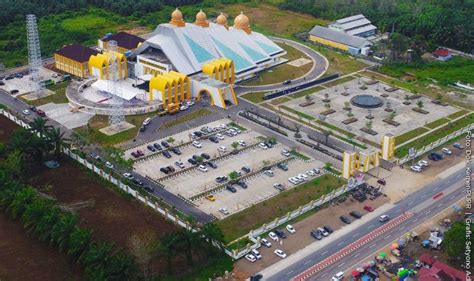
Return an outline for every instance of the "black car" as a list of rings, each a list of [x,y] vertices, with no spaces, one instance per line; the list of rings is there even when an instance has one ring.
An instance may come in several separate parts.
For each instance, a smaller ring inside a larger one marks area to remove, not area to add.
[[[259,273],[256,273],[250,276],[250,281],[258,281],[262,279],[263,277],[263,275]]]
[[[322,233],[320,233],[322,232],[318,230],[314,230],[312,231],[311,232],[311,236],[316,239],[319,240],[321,240],[323,237]]]
[[[198,137],[202,137],[203,136],[202,132],[198,131],[195,131],[193,134]]]
[[[209,136],[209,140],[214,143],[219,143],[219,141],[215,136],[211,136],[210,138]]]
[[[323,228],[324,230],[330,234],[333,233],[333,229],[328,225],[325,225]]]
[[[360,219],[362,216],[362,214],[356,211],[352,211],[351,213],[350,211],[350,215],[355,218],[358,219]]]
[[[156,150],[153,145],[149,144],[151,145],[147,145],[147,149],[153,152],[157,151]]]
[[[188,162],[192,164],[192,165],[196,165],[197,163],[197,161],[192,158],[191,158],[187,160],[189,161]]]
[[[250,173],[251,171],[252,170],[248,167],[245,166],[241,168],[241,170],[247,173]]]
[[[163,153],[163,157],[164,155],[166,158],[170,158],[173,156],[167,151],[163,151],[162,155]]]
[[[276,229],[275,232],[275,234],[281,238],[283,238],[283,239],[287,237],[283,230],[279,229]]]
[[[146,129],[146,127],[145,126],[141,126],[140,128],[140,132],[144,132]]]
[[[211,158],[210,157],[208,154],[204,153],[203,154],[202,152],[201,157],[207,160]]]
[[[350,218],[349,218],[346,216],[342,215],[341,217],[340,215],[340,220],[346,224],[350,224],[351,222]]]
[[[284,163],[279,163],[278,162],[277,167],[284,171],[288,171],[288,166]]]
[[[169,148],[170,146],[166,141],[162,141],[161,144],[164,148]]]
[[[240,180],[239,179],[236,183],[236,184],[245,189],[249,186],[244,182],[245,181]]]
[[[227,181],[228,178],[225,176],[220,176],[216,178],[216,182],[218,183],[221,183]]]
[[[133,177],[132,182],[138,185],[143,186],[143,182],[142,182],[138,179],[134,178]]]
[[[171,151],[177,155],[181,155],[182,154],[180,150],[178,148],[174,147],[173,147],[169,149],[171,150]]]
[[[155,149],[160,150],[162,150],[162,148],[158,143],[154,143],[153,145]]]
[[[144,188],[144,190],[150,193],[153,193],[154,192],[154,188],[152,187],[146,186],[142,187]]]
[[[237,189],[231,185],[227,185],[226,188],[228,190],[232,192],[232,193],[236,193],[237,191]]]
[[[167,166],[167,168],[171,173],[174,172],[175,172],[175,168],[171,166]]]
[[[35,106],[31,106],[29,107],[32,112],[37,112],[37,108]]]
[[[166,168],[168,167],[164,167],[160,168],[160,171],[166,174],[169,174],[171,172]]]

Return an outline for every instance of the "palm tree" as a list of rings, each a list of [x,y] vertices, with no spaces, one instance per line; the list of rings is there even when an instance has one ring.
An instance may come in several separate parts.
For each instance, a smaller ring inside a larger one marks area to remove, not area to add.
[[[183,250],[187,261],[188,266],[193,264],[193,258],[192,260],[194,250],[199,245],[197,245],[199,241],[198,238],[198,234],[190,230],[186,229],[182,229],[176,234],[174,234],[178,236],[177,246]]]
[[[50,144],[51,143],[54,147],[55,157],[58,158],[60,154],[62,148],[67,147],[69,147],[70,139],[64,137],[65,132],[61,132],[59,128],[51,128],[46,131],[46,137]]]
[[[29,124],[31,128],[30,129],[31,132],[35,133],[35,132],[39,134],[40,138],[44,136],[46,132],[51,126],[47,125],[47,119],[45,119],[41,117],[37,117]]]
[[[86,267],[94,268],[97,269],[103,267],[108,261],[111,256],[112,250],[112,244],[105,242],[92,242],[89,247],[87,251],[80,257],[79,262]]]
[[[76,228],[70,235],[69,240],[69,242],[67,254],[77,259],[80,259],[83,254],[86,253],[89,247],[92,240],[92,234],[90,230]]]
[[[216,224],[212,223],[208,223],[202,227],[200,232],[205,239],[209,244],[210,248],[211,246],[212,241],[219,244],[220,246],[224,244],[224,235],[222,231]],[[220,248],[223,249],[223,247]]]
[[[46,241],[50,240],[52,228],[50,227],[53,225],[59,220],[60,216],[60,211],[57,207],[53,207],[46,213],[41,217],[40,221],[36,224],[34,228],[32,229],[34,233],[36,233],[41,241]]]
[[[175,244],[177,240],[178,237],[174,234],[173,233],[169,233],[160,237],[159,250],[158,252],[162,252],[166,258],[167,262],[168,272],[170,274],[172,274],[172,259],[176,253],[176,249]]]
[[[132,258],[124,253],[120,252],[121,253],[116,254],[110,258],[106,267],[102,270],[106,278],[98,279],[93,280],[105,280],[103,279],[111,280],[124,281],[133,280],[132,276],[133,276],[136,270],[136,266]]]
[[[419,109],[423,108],[424,104],[423,105],[423,101],[419,100],[417,103],[417,105]]]
[[[30,187],[26,188],[24,188],[16,193],[13,200],[7,207],[7,211],[8,211],[12,214],[13,218],[16,218],[21,216],[25,211],[28,205],[31,204],[36,197],[36,193],[34,189]]]
[[[66,248],[69,241],[70,234],[75,230],[76,225],[77,221],[77,217],[69,213],[68,213],[61,216],[59,220],[52,226],[51,231],[51,241],[57,244],[59,248],[60,252]]]

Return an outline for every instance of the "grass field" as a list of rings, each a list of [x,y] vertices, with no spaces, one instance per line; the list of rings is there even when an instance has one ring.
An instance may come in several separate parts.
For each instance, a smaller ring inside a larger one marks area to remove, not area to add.
[[[315,119],[316,118],[312,116],[303,112],[301,112],[299,111],[284,105],[278,107],[292,113],[296,114],[297,115],[302,118],[309,120],[311,120],[310,121]]]
[[[308,95],[313,94],[319,91],[325,89],[321,86],[317,86],[315,87],[309,88],[299,92],[290,95],[288,96],[294,99]]]
[[[420,135],[429,131],[429,130],[423,127],[418,127],[420,128],[416,128],[401,135],[397,136],[396,135],[395,141],[396,145],[398,145],[406,142]]]
[[[216,223],[223,231],[225,236],[225,240],[229,242],[234,240],[249,232],[251,230],[259,227],[265,223],[270,223],[274,218],[282,216],[313,200],[317,199],[323,195],[328,193],[332,190],[340,186],[344,183],[331,175],[325,175],[318,178],[279,194],[272,198],[246,209]]]
[[[108,116],[100,115],[96,115],[91,118],[88,125],[75,129],[75,131],[82,135],[87,139],[89,143],[97,143],[104,146],[108,146],[118,144],[125,141],[133,139],[137,134],[140,127],[143,121],[148,117],[152,117],[156,115],[156,113],[151,113],[147,114],[131,116],[126,116],[126,121],[136,126],[135,127],[123,132],[111,136],[107,136],[98,130],[108,126]]]
[[[54,103],[58,104],[63,103],[68,103],[68,100],[66,96],[66,90],[68,83],[69,82],[60,82],[60,83],[50,86],[46,87],[48,89],[55,92],[55,94],[46,97],[31,101],[30,100],[26,100],[24,101],[31,105],[38,106],[49,103]]]
[[[353,58],[349,56],[317,45],[307,43],[305,44],[318,52],[327,58],[329,62],[329,66],[325,76],[337,73],[341,75],[349,74],[362,69],[369,66],[368,65]]]
[[[286,80],[291,80],[302,76],[308,72],[312,68],[313,62],[297,67],[287,64],[291,61],[306,56],[300,52],[296,49],[288,45],[284,44],[278,44],[288,52],[283,58],[287,59],[288,62],[274,67],[270,69],[260,72],[257,77],[241,84],[247,86],[251,86],[281,83]]]
[[[255,103],[259,103],[264,101],[263,98],[263,96],[268,92],[252,92],[240,96],[240,98],[243,98],[251,102]]]
[[[458,81],[469,82],[474,81],[474,60],[458,56],[455,56],[454,58],[446,62],[435,61],[416,65],[414,64],[385,64],[380,68],[380,72],[392,76],[399,78],[408,73],[416,76],[417,80],[435,79],[439,84],[446,85],[454,83]]]
[[[436,120],[425,125],[425,127],[427,127],[431,129],[434,129],[449,122],[450,120],[446,118],[443,118]]]
[[[413,147],[418,149],[431,143],[452,133],[453,132],[458,130],[470,124],[474,123],[474,113],[471,114],[457,121],[451,122],[440,128],[431,132],[428,134],[411,142],[410,142],[395,150],[395,156],[400,158],[408,154],[409,148]]]
[[[289,101],[292,99],[286,96],[282,96],[284,97],[277,98],[272,100],[270,103],[275,106]]]
[[[328,87],[333,87],[340,84],[356,79],[356,77],[352,76],[348,76],[335,80],[325,83],[324,82],[323,86],[330,88]]]
[[[179,124],[184,123],[189,121],[206,115],[211,114],[211,110],[204,108],[198,110],[188,114],[180,116],[172,120],[166,122],[161,126],[164,128],[168,128]]]
[[[468,113],[469,112],[465,110],[461,110],[461,111],[456,112],[449,115],[446,117],[452,120],[456,119]]]

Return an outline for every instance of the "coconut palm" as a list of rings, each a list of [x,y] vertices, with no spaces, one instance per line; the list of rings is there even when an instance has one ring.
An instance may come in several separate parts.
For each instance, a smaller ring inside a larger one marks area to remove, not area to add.
[[[106,267],[102,270],[107,280],[111,280],[124,281],[133,280],[132,276],[133,276],[136,271],[136,266],[132,258],[124,253],[120,252],[121,253],[116,254],[110,258]],[[96,280],[101,280],[99,279],[93,279]]]
[[[175,256],[176,252],[176,243],[178,238],[175,234],[169,233],[160,237],[160,242],[158,248],[158,252],[164,253],[163,254],[166,259],[167,263],[168,273],[171,274],[172,272],[172,258]]]
[[[198,246],[199,242],[199,238],[198,234],[190,230],[186,229],[182,229],[176,235],[178,236],[177,247],[181,248],[183,251],[188,265],[192,265],[193,263],[193,258],[192,260],[194,250]]]
[[[202,227],[200,232],[205,239],[209,244],[211,247],[211,241],[212,241],[219,244],[219,245],[223,245],[224,243],[224,235],[222,231],[218,226],[213,223],[208,223]]]
[[[50,208],[48,212],[43,215],[40,220],[35,226],[32,230],[32,231],[38,235],[40,240],[42,241],[46,241],[50,240],[51,232],[52,228],[50,227],[53,225],[59,220],[60,216],[60,211],[58,208],[54,207],[55,208]]]
[[[37,117],[29,124],[31,128],[30,129],[31,132],[35,133],[35,132],[39,134],[40,137],[43,137],[48,129],[52,127],[49,125],[47,125],[47,119],[45,119],[41,117]]]
[[[65,132],[61,132],[59,128],[51,128],[46,131],[46,137],[48,141],[54,148],[54,153],[56,158],[59,157],[62,148],[69,147],[70,139],[64,137]]]
[[[23,214],[26,209],[27,206],[32,203],[32,202],[35,198],[37,196],[35,191],[30,187],[19,190],[16,194],[12,202],[8,205],[7,210],[8,211],[12,214],[13,218],[15,218],[19,217]]]
[[[75,230],[76,225],[77,221],[77,217],[69,213],[68,213],[61,216],[59,220],[52,226],[51,231],[51,236],[50,240],[59,246],[60,253],[66,248],[69,241],[70,234]]]
[[[80,257],[79,262],[85,266],[85,267],[90,268],[96,269],[103,268],[107,263],[111,256],[112,250],[112,244],[105,242],[92,242],[86,252]]]
[[[27,206],[24,213],[22,214],[21,218],[23,222],[24,227],[29,230],[28,231],[28,232],[33,231],[36,226],[41,223],[41,222],[43,218],[51,209],[51,204],[45,200],[34,200],[32,203]]]
[[[92,234],[90,230],[76,228],[70,235],[69,239],[68,252],[67,250],[68,255],[69,255],[77,259],[80,259],[83,254],[86,253],[90,245],[92,237],[91,238]]]

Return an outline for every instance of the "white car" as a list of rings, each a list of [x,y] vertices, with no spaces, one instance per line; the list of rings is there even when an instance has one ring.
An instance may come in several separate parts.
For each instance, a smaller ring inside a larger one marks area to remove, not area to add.
[[[220,207],[219,212],[225,215],[228,215],[229,213],[229,211],[225,208],[221,208]]]
[[[21,112],[25,115],[29,115],[30,113],[30,111],[26,109]]]
[[[294,185],[298,184],[299,182],[299,180],[298,179],[294,177],[290,177],[289,179],[288,177],[288,181]]]
[[[270,177],[273,177],[274,176],[274,172],[271,170],[265,170],[263,173],[266,175]]]
[[[202,144],[198,141],[193,141],[192,144],[194,146],[197,148],[201,148],[202,146]]]
[[[308,178],[306,175],[302,174],[298,174],[296,177],[302,181],[306,181]]]
[[[287,257],[285,256],[287,256],[285,252],[279,249],[276,249],[274,252],[277,256],[283,259]]]
[[[225,146],[219,146],[218,149],[220,152],[226,152],[227,150]]]
[[[321,172],[319,168],[315,168],[312,170],[316,173],[314,174],[320,174]]]
[[[255,256],[257,259],[257,260],[262,258],[262,256],[258,250],[254,249],[252,249],[251,252],[251,254]]]
[[[446,148],[442,148],[442,152],[448,155],[451,155],[452,153],[452,151],[450,149]]]
[[[281,153],[282,155],[288,157],[290,157],[290,154],[288,150],[284,149],[281,151]]]
[[[417,165],[413,165],[409,168],[412,168],[410,169],[416,172],[421,172],[422,170],[423,169],[419,166]]]
[[[382,215],[379,217],[379,221],[381,222],[385,222],[389,220],[391,218],[387,215]]]
[[[224,139],[224,136],[221,134],[219,133],[215,135],[217,139],[222,140]]]
[[[189,107],[195,104],[195,102],[191,100],[189,101],[186,102],[186,103],[188,107]]]
[[[241,130],[237,128],[232,128],[232,130],[233,130],[238,134],[242,133],[241,132]]]
[[[320,227],[316,229],[319,230],[323,236],[327,237],[328,235],[329,237],[329,233],[323,228]]]
[[[267,239],[263,238],[261,240],[261,244],[267,247],[268,248],[270,248],[272,246],[271,241],[270,243]]]
[[[123,176],[128,179],[130,179],[130,180],[134,178],[134,176],[130,173],[123,173]]]
[[[315,176],[316,174],[313,170],[309,170],[305,173],[309,176]]]
[[[113,164],[108,161],[105,163],[105,165],[106,167],[112,169],[113,169],[114,165],[113,167]]]
[[[180,107],[181,112],[182,111],[189,109],[188,108],[188,106],[184,104]]]
[[[341,272],[335,273],[337,274],[333,276],[331,280],[332,281],[338,281],[343,280],[344,276],[344,274],[341,270]]]
[[[262,142],[258,144],[259,147],[265,150],[269,148]]]
[[[246,142],[242,140],[239,140],[238,143],[240,146],[245,147],[247,146]]]
[[[257,260],[255,256],[251,254],[247,254],[245,257],[245,259],[246,259],[251,262],[253,263],[254,262]]]
[[[273,232],[269,232],[268,236],[273,240],[276,241],[278,241],[278,236]]]
[[[176,166],[182,169],[186,167],[185,166],[183,162],[181,161],[176,161],[175,164]]]
[[[208,171],[207,167],[203,165],[199,165],[198,169],[203,172],[207,172]]]
[[[423,167],[427,167],[428,166],[428,162],[425,160],[420,160],[417,164],[418,166]]]
[[[143,121],[142,125],[145,126],[149,125],[151,122],[151,118],[149,117],[147,118]]]
[[[294,234],[292,233],[296,233],[296,231],[294,227],[292,225],[288,224],[286,227],[286,228],[288,232]]]

